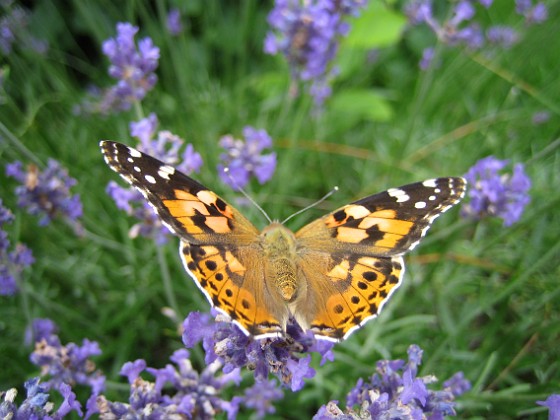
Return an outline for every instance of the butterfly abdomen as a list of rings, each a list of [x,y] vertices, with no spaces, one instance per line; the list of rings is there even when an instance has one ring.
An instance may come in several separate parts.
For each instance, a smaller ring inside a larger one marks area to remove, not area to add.
[[[277,291],[285,302],[289,303],[294,301],[298,294],[298,289],[296,259],[296,242],[294,234],[282,225],[278,223],[273,223],[262,231],[264,252],[269,262],[266,282],[272,282],[271,286]]]

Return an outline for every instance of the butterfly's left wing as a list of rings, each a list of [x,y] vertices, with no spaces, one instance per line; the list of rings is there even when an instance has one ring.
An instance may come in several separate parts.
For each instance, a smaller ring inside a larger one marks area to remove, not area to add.
[[[187,271],[212,305],[230,317],[245,333],[260,337],[277,336],[282,333],[289,314],[284,304],[271,300],[265,285],[266,258],[259,244],[258,230],[237,210],[198,182],[159,160],[120,143],[103,141],[100,145],[106,161],[112,169],[141,192],[157,213],[160,218],[181,240],[180,255]]]
[[[434,219],[460,201],[466,190],[466,181],[461,178],[438,178],[390,189],[347,205],[305,226],[296,233],[300,255],[300,268],[302,275],[311,286],[306,289],[314,296],[307,296],[306,308],[296,309],[296,318],[304,318],[299,322],[313,330],[318,337],[336,340],[344,339],[356,328],[377,315],[394,290],[400,285],[404,270],[402,255],[414,248],[425,234]]]
[[[124,179],[139,190],[154,209],[164,224],[180,238],[191,244],[234,244],[238,246],[249,244],[255,241],[259,233],[257,229],[238,211],[200,183],[161,161],[123,144],[110,141],[101,141],[100,146],[107,164]]]

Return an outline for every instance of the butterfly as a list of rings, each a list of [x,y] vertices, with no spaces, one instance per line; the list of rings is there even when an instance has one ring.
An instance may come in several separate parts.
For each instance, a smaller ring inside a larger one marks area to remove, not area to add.
[[[260,231],[235,208],[198,182],[157,159],[125,145],[110,141],[101,141],[100,146],[107,164],[129,183],[138,189],[155,210],[165,225],[180,238],[180,254],[184,267],[212,305],[230,318],[244,333],[257,339],[284,336],[288,319],[292,318],[305,330],[311,330],[316,338],[340,342],[369,320],[377,316],[385,304],[402,282],[404,271],[403,256],[417,245],[435,219],[461,200],[466,190],[466,181],[460,177],[437,178],[390,189],[344,206],[310,223],[294,233],[280,223],[274,222]]]

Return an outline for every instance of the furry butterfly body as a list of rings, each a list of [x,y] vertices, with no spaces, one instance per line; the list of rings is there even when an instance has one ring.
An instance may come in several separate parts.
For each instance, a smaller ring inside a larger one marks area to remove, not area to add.
[[[158,160],[120,143],[104,141],[99,144],[109,166],[140,191],[156,211],[161,219],[180,239],[180,255],[186,269],[212,305],[232,319],[244,332],[257,338],[282,336],[290,316],[305,330],[310,329],[317,338],[338,341],[346,338],[360,326],[378,314],[391,295],[401,283],[404,272],[403,255],[417,245],[435,218],[458,202],[464,195],[466,184],[463,178],[438,178],[391,189],[344,206],[310,223],[295,233],[275,221],[260,232],[236,209],[196,181]]]

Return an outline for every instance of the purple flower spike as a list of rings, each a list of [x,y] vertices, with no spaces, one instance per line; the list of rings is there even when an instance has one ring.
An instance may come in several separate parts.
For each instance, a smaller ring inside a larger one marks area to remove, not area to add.
[[[480,160],[470,169],[465,176],[470,185],[468,193],[471,199],[468,203],[464,204],[462,210],[462,216],[479,219],[488,216],[502,217],[505,226],[510,226],[519,220],[530,199],[528,192],[531,186],[531,182],[525,172],[522,164],[515,165],[512,174],[499,174],[508,164],[508,160],[499,160],[492,156]]]
[[[58,389],[65,398],[71,398],[70,394],[65,395],[65,390],[60,387],[64,384],[72,385],[79,384],[87,385],[95,392],[100,392],[104,387],[105,378],[100,372],[95,370],[95,364],[89,357],[100,355],[101,351],[97,343],[84,339],[81,346],[74,343],[61,344],[59,337],[55,335],[56,325],[48,320],[35,320],[33,328],[43,328],[43,331],[36,331],[35,349],[30,358],[31,362],[40,367],[43,372],[42,376],[49,376],[48,380],[44,383],[45,389]],[[72,405],[69,399],[68,404]]]
[[[18,282],[22,272],[25,268],[33,264],[34,260],[31,250],[22,244],[17,244],[14,250],[9,251],[11,244],[8,237],[8,233],[3,230],[4,225],[10,223],[14,220],[14,216],[9,209],[3,207],[1,198],[0,200],[0,296],[10,296],[15,294],[18,290]]]
[[[181,14],[178,9],[174,8],[174,9],[170,10],[167,16],[166,24],[168,32],[173,36],[177,36],[181,34],[183,30],[183,26],[181,20]]]
[[[257,382],[252,386],[245,390],[244,403],[247,407],[256,410],[257,418],[265,418],[267,414],[272,414],[276,411],[272,403],[272,402],[283,398],[283,392],[279,389],[274,381],[264,381],[262,382]]]
[[[154,73],[158,66],[159,54],[159,48],[155,46],[150,38],[142,38],[136,47],[134,38],[139,29],[129,23],[117,23],[117,36],[105,41],[102,47],[103,53],[110,59],[109,75],[117,80],[117,84],[107,92],[104,100],[106,104],[105,108],[129,109],[132,103],[142,100],[145,96],[155,85],[157,77]]]
[[[362,0],[349,0],[338,2],[327,0],[316,0],[305,2],[297,0],[276,0],[274,9],[270,13],[267,20],[273,30],[267,34],[264,45],[264,51],[269,54],[276,54],[281,53],[287,60],[294,80],[299,81],[319,83],[310,92],[314,99],[316,106],[321,106],[323,102],[330,94],[330,90],[327,86],[333,70],[330,65],[337,52],[340,37],[347,35],[350,26],[343,20],[346,16],[356,16],[366,3]]]
[[[221,397],[222,390],[228,386],[240,383],[241,377],[238,371],[227,374],[219,374],[220,363],[211,363],[201,372],[194,370],[190,361],[188,351],[182,349],[175,352],[170,358],[173,364],[167,364],[163,369],[147,368],[143,360],[125,364],[120,372],[127,376],[130,384],[130,394],[128,403],[114,402],[108,401],[104,395],[98,395],[95,407],[92,400],[87,402],[92,405],[87,408],[91,414],[98,412],[101,418],[147,418],[156,419],[179,418],[214,418],[220,413],[226,413],[228,420],[234,420],[244,398],[235,397],[230,401],[226,400]],[[139,373],[144,370],[155,378],[154,382],[140,378]]]
[[[67,171],[55,160],[49,159],[47,168],[41,172],[36,165],[29,165],[25,170],[22,163],[17,161],[6,166],[6,174],[16,179],[21,185],[17,187],[15,191],[18,198],[18,205],[27,209],[28,213],[40,216],[39,224],[43,226],[49,224],[52,219],[58,215],[67,218],[76,228],[80,227],[75,223],[82,215],[82,206],[79,196],[70,194],[70,188],[78,182],[69,176]]]
[[[489,42],[496,45],[506,49],[510,48],[514,45],[519,41],[519,34],[512,28],[505,26],[493,26],[487,30],[487,34],[486,35]]]
[[[276,168],[276,153],[262,154],[264,149],[272,147],[272,140],[265,130],[258,130],[247,125],[243,130],[245,141],[237,139],[230,135],[223,136],[220,141],[220,145],[227,151],[220,156],[222,163],[218,165],[218,170],[222,180],[233,188],[244,187],[248,184],[251,175],[255,176],[261,185],[271,178]],[[223,169],[229,168],[229,177]]]
[[[402,360],[382,360],[377,362],[376,373],[371,377],[369,382],[360,379],[352,390],[348,393],[346,402],[347,408],[344,412],[339,408],[336,401],[332,401],[320,409],[314,418],[318,420],[337,419],[369,418],[376,419],[382,418],[433,419],[442,419],[446,415],[456,415],[453,407],[455,397],[466,390],[470,389],[470,384],[463,376],[458,374],[444,384],[444,390],[430,390],[427,385],[437,381],[436,377],[430,376],[416,377],[416,369],[421,362],[422,351],[417,345],[411,345],[408,351],[409,359],[407,364]],[[457,393],[453,393],[450,389],[455,389]]]

